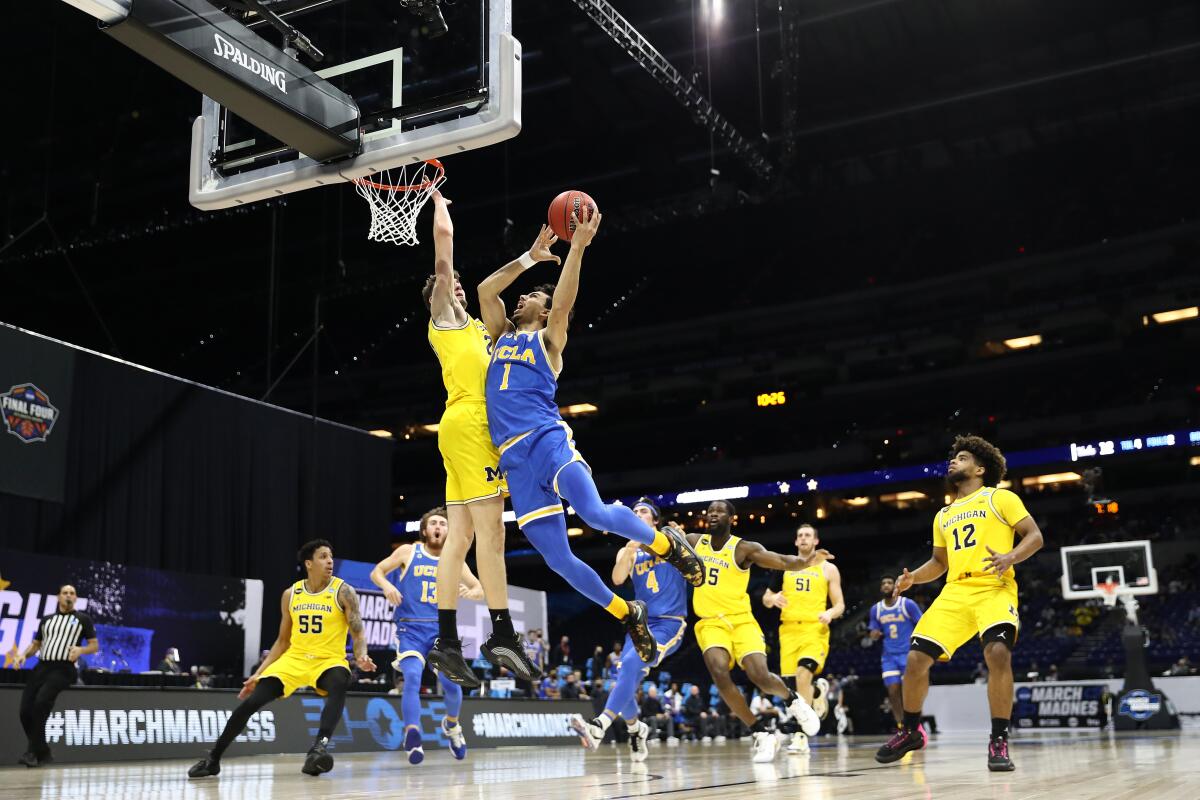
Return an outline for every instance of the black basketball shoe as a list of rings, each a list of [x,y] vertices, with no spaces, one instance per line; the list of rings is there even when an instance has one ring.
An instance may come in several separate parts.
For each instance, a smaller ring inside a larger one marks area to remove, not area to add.
[[[992,736],[989,743],[988,754],[988,771],[999,772],[1015,771],[1015,765],[1010,757],[1007,737]]]
[[[317,741],[308,752],[301,771],[307,775],[317,776],[331,770],[334,764],[334,758],[326,749],[327,740],[323,738]]]
[[[887,742],[876,753],[875,760],[880,763],[892,763],[903,757],[906,753],[924,748],[927,742],[927,738],[923,726],[918,725],[914,730],[902,729],[896,731]]]
[[[211,752],[195,764],[188,771],[188,778],[196,778],[212,776],[219,774],[220,770],[219,760],[212,758]]]
[[[657,642],[648,627],[648,611],[645,603],[639,600],[629,601],[629,612],[624,621],[627,632],[640,659],[646,664],[654,664],[657,657]]]
[[[542,678],[542,672],[528,657],[518,636],[506,637],[493,632],[481,646],[481,652],[494,666],[507,668],[519,679],[531,682]]]
[[[702,585],[704,581],[704,567],[699,557],[687,539],[685,534],[673,525],[668,525],[660,530],[671,541],[671,548],[667,555],[662,558],[675,567],[692,586],[697,587]]]
[[[454,683],[467,688],[478,688],[483,684],[462,655],[461,640],[455,639],[444,639],[438,636],[427,656],[427,662],[432,669],[444,675]]]

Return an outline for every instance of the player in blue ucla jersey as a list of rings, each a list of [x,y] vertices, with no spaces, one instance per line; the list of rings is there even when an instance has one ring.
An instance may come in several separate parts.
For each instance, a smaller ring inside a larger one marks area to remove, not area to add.
[[[628,728],[631,761],[644,761],[647,755],[648,725],[638,719],[638,707],[635,700],[637,688],[653,666],[657,667],[680,646],[686,627],[688,591],[686,581],[676,569],[632,539],[618,554],[612,575],[613,585],[619,585],[632,578],[635,597],[646,604],[649,616],[649,626],[658,646],[658,655],[652,663],[642,660],[628,638],[622,650],[617,680],[602,714],[588,722],[578,715],[572,718],[571,724],[587,749],[598,749],[608,728],[620,715]],[[648,499],[642,498],[633,507],[634,512],[649,524],[657,527],[660,516],[659,508]]]
[[[882,677],[886,688],[894,717],[898,728],[903,724],[902,680],[913,630],[922,613],[916,602],[910,598],[902,596],[893,599],[895,584],[894,579],[891,575],[882,577],[880,587],[881,600],[873,605],[869,614],[869,625],[870,637],[877,640],[882,639],[883,645],[881,660]]]
[[[405,727],[403,744],[410,763],[419,764],[425,758],[422,744],[420,690],[426,658],[439,634],[437,592],[438,565],[448,533],[447,509],[438,507],[422,515],[419,542],[402,545],[372,569],[371,580],[383,591],[387,601],[395,606],[396,642],[397,657],[391,666],[404,675],[402,706]],[[438,676],[444,691],[446,713],[441,726],[455,759],[466,758],[466,745],[463,730],[458,721],[462,700],[462,688],[439,671]],[[465,564],[460,575],[459,595],[478,602],[484,599],[483,587]]]
[[[557,378],[562,369],[569,321],[578,292],[583,254],[597,232],[602,216],[597,210],[581,221],[573,215],[575,230],[558,284],[541,286],[520,296],[510,320],[499,294],[539,260],[559,260],[548,250],[557,238],[544,226],[533,249],[491,275],[479,285],[480,314],[495,344],[485,384],[490,434],[500,453],[500,468],[505,477],[518,523],[527,539],[539,550],[548,565],[582,593],[624,622],[633,644],[646,663],[655,661],[657,645],[649,628],[645,603],[637,600],[629,602],[617,596],[589,566],[574,556],[569,547],[562,500],[566,499],[585,523],[596,530],[612,532],[645,545],[679,570],[694,585],[703,581],[703,569],[694,551],[682,534],[671,529],[657,531],[625,506],[603,504],[584,458],[575,450],[570,429],[562,419],[556,402]]]

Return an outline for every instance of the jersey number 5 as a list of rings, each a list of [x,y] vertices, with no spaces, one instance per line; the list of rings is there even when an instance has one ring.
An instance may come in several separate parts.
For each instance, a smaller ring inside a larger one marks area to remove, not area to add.
[[[708,577],[706,583],[713,586],[717,585],[719,576],[719,567],[710,567],[708,570]]]
[[[320,615],[298,615],[299,633],[305,634],[309,633],[318,634],[322,632],[323,626],[323,617]]]
[[[959,531],[956,527],[952,532],[955,543],[954,549],[957,551],[961,549],[974,547],[976,543],[974,536],[975,528],[974,524],[966,524],[963,528],[963,535],[960,543]]]

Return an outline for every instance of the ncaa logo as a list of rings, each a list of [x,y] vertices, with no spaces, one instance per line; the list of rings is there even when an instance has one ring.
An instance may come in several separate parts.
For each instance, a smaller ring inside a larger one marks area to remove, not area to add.
[[[1162,696],[1156,693],[1152,693],[1142,690],[1135,690],[1122,697],[1118,710],[1118,714],[1127,716],[1139,722],[1148,720],[1161,710],[1162,702]]]
[[[7,431],[26,443],[46,441],[59,415],[59,411],[50,401],[47,395],[32,383],[15,385],[6,393],[0,395],[0,413]]]

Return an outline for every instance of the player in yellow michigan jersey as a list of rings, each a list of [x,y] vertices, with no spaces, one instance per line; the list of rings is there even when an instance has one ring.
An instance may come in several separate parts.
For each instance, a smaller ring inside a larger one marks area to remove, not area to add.
[[[756,718],[732,679],[731,670],[735,664],[741,667],[753,683],[764,693],[787,699],[789,710],[807,735],[816,735],[820,726],[820,719],[810,706],[779,677],[768,669],[765,642],[761,628],[753,615],[747,590],[751,565],[777,570],[800,570],[823,561],[829,554],[823,550],[814,551],[808,559],[795,555],[784,555],[767,550],[764,545],[731,535],[731,528],[736,512],[731,501],[720,500],[710,503],[706,512],[708,526],[706,534],[689,534],[688,538],[704,566],[704,582],[693,591],[693,609],[698,618],[695,635],[707,667],[723,699],[733,714],[751,729],[753,737],[752,760],[759,763],[771,762],[778,751],[778,741],[762,719]]]
[[[243,702],[233,711],[212,750],[187,771],[190,778],[213,776],[220,772],[220,758],[231,743],[241,734],[250,718],[271,701],[291,695],[298,688],[309,686],[327,698],[322,711],[317,736],[306,756],[302,772],[316,776],[332,769],[333,759],[326,746],[342,714],[351,676],[346,657],[346,635],[351,635],[356,666],[363,671],[375,671],[375,665],[367,653],[367,641],[356,594],[353,588],[334,576],[332,546],[327,540],[317,539],[304,544],[296,556],[307,576],[284,590],[281,600],[282,618],[278,637],[257,671],[247,678],[238,696]]]
[[[433,190],[435,270],[424,286],[423,297],[430,312],[427,336],[440,364],[448,400],[438,428],[438,443],[446,473],[446,503],[450,532],[437,567],[438,637],[428,655],[430,666],[461,686],[476,687],[481,683],[462,655],[456,616],[458,592],[466,555],[476,535],[479,540],[476,556],[479,575],[491,614],[493,632],[479,649],[494,665],[506,667],[523,680],[535,680],[541,673],[529,660],[513,628],[508,606],[503,517],[505,488],[499,468],[499,454],[490,437],[486,408],[485,380],[493,343],[482,322],[468,313],[465,294],[453,265],[453,225],[445,197]],[[553,260],[548,247],[549,237],[539,236],[529,254],[535,260]]]
[[[954,502],[940,510],[934,518],[932,558],[912,572],[907,569],[895,581],[896,597],[914,584],[931,582],[946,573],[946,585],[915,627],[905,668],[902,690],[904,712],[902,728],[876,753],[876,761],[888,764],[925,745],[925,734],[920,724],[921,709],[929,688],[929,671],[936,660],[948,660],[962,643],[979,636],[988,668],[988,697],[993,726],[987,758],[990,771],[1010,771],[1015,768],[1009,755],[1008,730],[1013,700],[1011,654],[1019,629],[1017,585],[1013,566],[1029,558],[1043,546],[1043,535],[1017,495],[1008,490],[995,488],[1006,472],[1005,458],[995,446],[978,436],[960,436],[953,442],[945,479],[954,491]]]
[[[828,684],[823,678],[814,680],[821,672],[829,652],[830,623],[844,614],[845,605],[842,593],[840,571],[832,562],[824,561],[799,570],[783,572],[780,592],[768,590],[763,595],[763,605],[781,609],[780,640],[780,675],[795,674],[796,692],[824,719],[828,713]],[[807,523],[798,527],[795,542],[799,556],[807,560],[811,559],[819,541],[815,527]],[[787,752],[803,754],[810,751],[805,733],[796,731]]]

